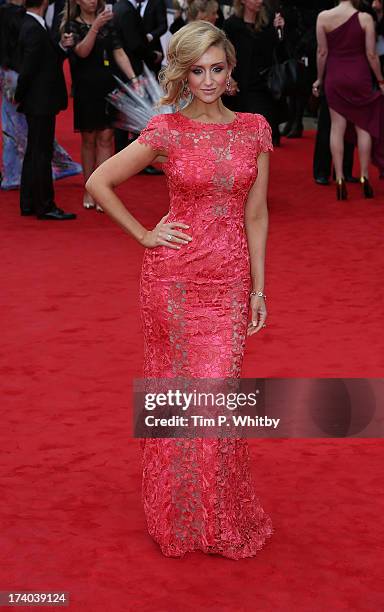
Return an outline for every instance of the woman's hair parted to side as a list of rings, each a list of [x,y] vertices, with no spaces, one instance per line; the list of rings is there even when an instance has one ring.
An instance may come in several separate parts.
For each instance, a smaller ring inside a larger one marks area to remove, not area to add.
[[[77,2],[77,0],[66,0],[63,11],[61,14],[62,18],[60,26],[60,32],[63,33],[68,19],[68,11],[67,2],[69,2],[69,20],[74,22],[80,14],[80,7]],[[97,15],[105,9],[105,0],[98,0],[96,8],[96,13]]]
[[[263,29],[269,22],[269,18],[268,13],[266,8],[263,4],[258,12],[257,12],[254,25],[254,28],[257,32]],[[233,4],[234,14],[239,18],[243,19],[244,13],[244,5],[243,0],[234,0]]]
[[[190,67],[198,62],[199,58],[213,46],[222,47],[225,52],[227,61],[231,70],[236,66],[236,59],[235,50],[232,44],[227,38],[224,32],[215,26],[208,22],[198,20],[185,25],[172,36],[169,45],[167,55],[167,65],[160,71],[159,79],[164,89],[165,94],[160,100],[160,105],[170,105],[174,104],[178,107],[182,100],[188,97],[185,91],[186,80]]]

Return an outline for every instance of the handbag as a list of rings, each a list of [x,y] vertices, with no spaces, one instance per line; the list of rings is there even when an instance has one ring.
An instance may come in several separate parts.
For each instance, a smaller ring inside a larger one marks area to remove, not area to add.
[[[305,74],[306,68],[305,63],[292,57],[282,62],[278,61],[276,50],[273,51],[274,62],[271,66],[265,69],[260,73],[264,78],[268,89],[275,100],[280,100],[286,96],[295,94],[301,91],[305,82]]]

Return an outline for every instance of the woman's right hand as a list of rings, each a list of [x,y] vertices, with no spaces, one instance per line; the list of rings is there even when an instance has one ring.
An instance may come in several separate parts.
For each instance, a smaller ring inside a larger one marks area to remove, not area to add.
[[[189,226],[183,223],[175,221],[175,222],[166,223],[166,220],[169,215],[168,212],[159,222],[153,230],[148,230],[141,242],[142,245],[148,248],[154,248],[160,246],[165,246],[174,249],[180,249],[181,245],[185,245],[192,241],[192,237],[176,229],[179,227],[187,230]]]
[[[320,95],[322,84],[322,83],[319,78],[313,83],[312,90],[312,95],[318,98]]]
[[[284,17],[280,14],[282,13],[276,13],[274,18],[273,25],[276,29],[279,29],[283,30],[285,26],[285,22]]]
[[[66,49],[68,49],[74,46],[75,44],[74,37],[73,33],[63,33],[60,40],[60,44]]]
[[[145,93],[145,91],[141,81],[141,79],[139,79],[135,78],[135,80],[131,80],[131,83],[134,90],[140,97],[144,97]]]
[[[109,21],[113,18],[113,13],[110,9],[106,9],[100,13],[96,18],[92,25],[92,29],[97,32],[99,32],[102,27]]]

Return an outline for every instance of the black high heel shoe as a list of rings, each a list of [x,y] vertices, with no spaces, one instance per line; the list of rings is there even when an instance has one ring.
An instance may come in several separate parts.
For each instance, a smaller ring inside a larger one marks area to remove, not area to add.
[[[337,179],[336,184],[336,188],[337,200],[347,200],[348,196],[346,187],[345,180],[344,178],[340,179]]]
[[[374,193],[371,185],[369,182],[368,178],[364,176],[360,177],[360,182],[362,186],[363,192],[365,198],[370,199],[374,197]]]

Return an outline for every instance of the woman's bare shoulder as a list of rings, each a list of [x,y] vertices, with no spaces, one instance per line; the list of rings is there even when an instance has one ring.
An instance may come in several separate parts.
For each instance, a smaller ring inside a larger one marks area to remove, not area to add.
[[[374,20],[372,16],[368,13],[364,12],[359,12],[359,15],[358,15],[360,23],[362,26],[362,27],[370,25],[374,25]]]
[[[325,10],[319,13],[317,20],[317,21],[319,24],[323,24],[328,22],[332,19],[333,13],[333,9],[328,9],[330,10]]]

